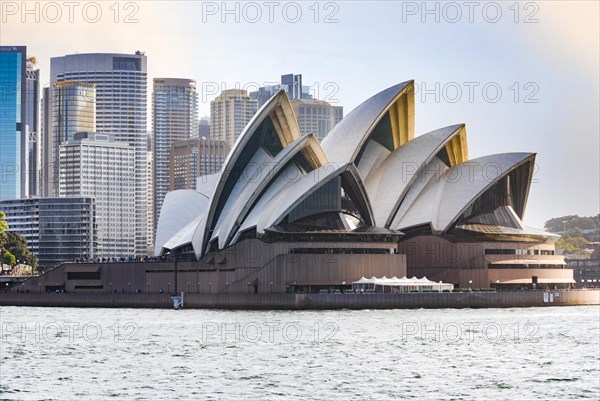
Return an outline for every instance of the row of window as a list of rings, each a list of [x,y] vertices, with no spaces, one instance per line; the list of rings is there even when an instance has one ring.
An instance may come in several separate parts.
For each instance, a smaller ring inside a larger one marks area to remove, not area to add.
[[[485,249],[485,254],[488,255],[527,255],[531,256],[538,255],[554,255],[554,250],[525,249]]]
[[[488,269],[546,269],[563,269],[564,265],[539,264],[488,264]]]
[[[396,252],[396,250],[392,248],[291,248],[289,251],[290,254],[391,254]]]

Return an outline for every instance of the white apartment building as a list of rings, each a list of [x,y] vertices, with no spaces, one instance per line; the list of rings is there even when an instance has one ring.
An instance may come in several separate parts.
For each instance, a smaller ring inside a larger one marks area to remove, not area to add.
[[[59,186],[61,197],[94,197],[96,207],[97,245],[95,255],[102,257],[113,257],[130,256],[136,254],[135,233],[136,210],[135,197],[136,186],[135,177],[135,149],[125,142],[115,141],[111,134],[83,132],[75,134],[73,140],[63,143],[60,147]]]

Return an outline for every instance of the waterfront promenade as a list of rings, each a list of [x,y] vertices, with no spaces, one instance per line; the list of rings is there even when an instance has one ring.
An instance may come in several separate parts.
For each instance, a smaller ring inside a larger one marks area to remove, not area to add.
[[[600,305],[600,289],[589,290],[549,291],[481,292],[383,294],[280,294],[222,293],[218,294],[184,293],[184,309],[282,309],[299,310],[322,309],[388,309],[445,308],[496,308],[586,305]],[[143,308],[172,308],[171,294],[163,293],[29,293],[0,293],[0,306],[88,307]]]

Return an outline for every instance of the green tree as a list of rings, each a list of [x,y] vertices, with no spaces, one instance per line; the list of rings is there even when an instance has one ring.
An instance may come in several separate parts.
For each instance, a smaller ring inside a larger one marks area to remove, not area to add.
[[[4,251],[3,255],[2,256],[2,263],[12,266],[15,266],[16,264],[16,259],[14,255],[8,251]]]
[[[5,213],[4,213],[0,211],[0,248],[2,248],[6,238],[5,232],[9,227],[7,222]]]
[[[600,214],[595,216],[585,216],[571,215],[554,218],[545,222],[545,229],[552,232],[564,232],[570,230],[577,229],[577,228],[582,230],[597,229],[600,227]]]
[[[598,240],[599,236],[598,231],[600,227],[600,214],[595,216],[584,216],[572,215],[559,217],[548,220],[545,224],[545,230],[553,232],[558,232],[562,233],[561,238],[556,242],[556,246],[564,249],[569,253],[575,253],[581,250],[588,242]],[[589,230],[585,234],[584,230]]]
[[[581,250],[588,242],[585,238],[581,237],[574,236],[568,237],[563,236],[555,243],[556,247],[562,248],[566,250],[569,254],[575,253]]]
[[[6,236],[5,249],[9,252],[21,263],[25,263],[32,266],[32,270],[37,270],[37,257],[31,254],[27,246],[27,240],[22,236],[16,233],[12,232],[6,232],[5,234]]]

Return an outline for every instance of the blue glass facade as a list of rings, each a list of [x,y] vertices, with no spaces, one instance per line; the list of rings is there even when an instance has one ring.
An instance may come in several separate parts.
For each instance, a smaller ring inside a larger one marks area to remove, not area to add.
[[[22,148],[25,142],[22,132],[25,127],[25,86],[26,48],[22,46],[0,47],[0,200],[18,198],[22,197],[22,173],[23,169],[22,162]]]

